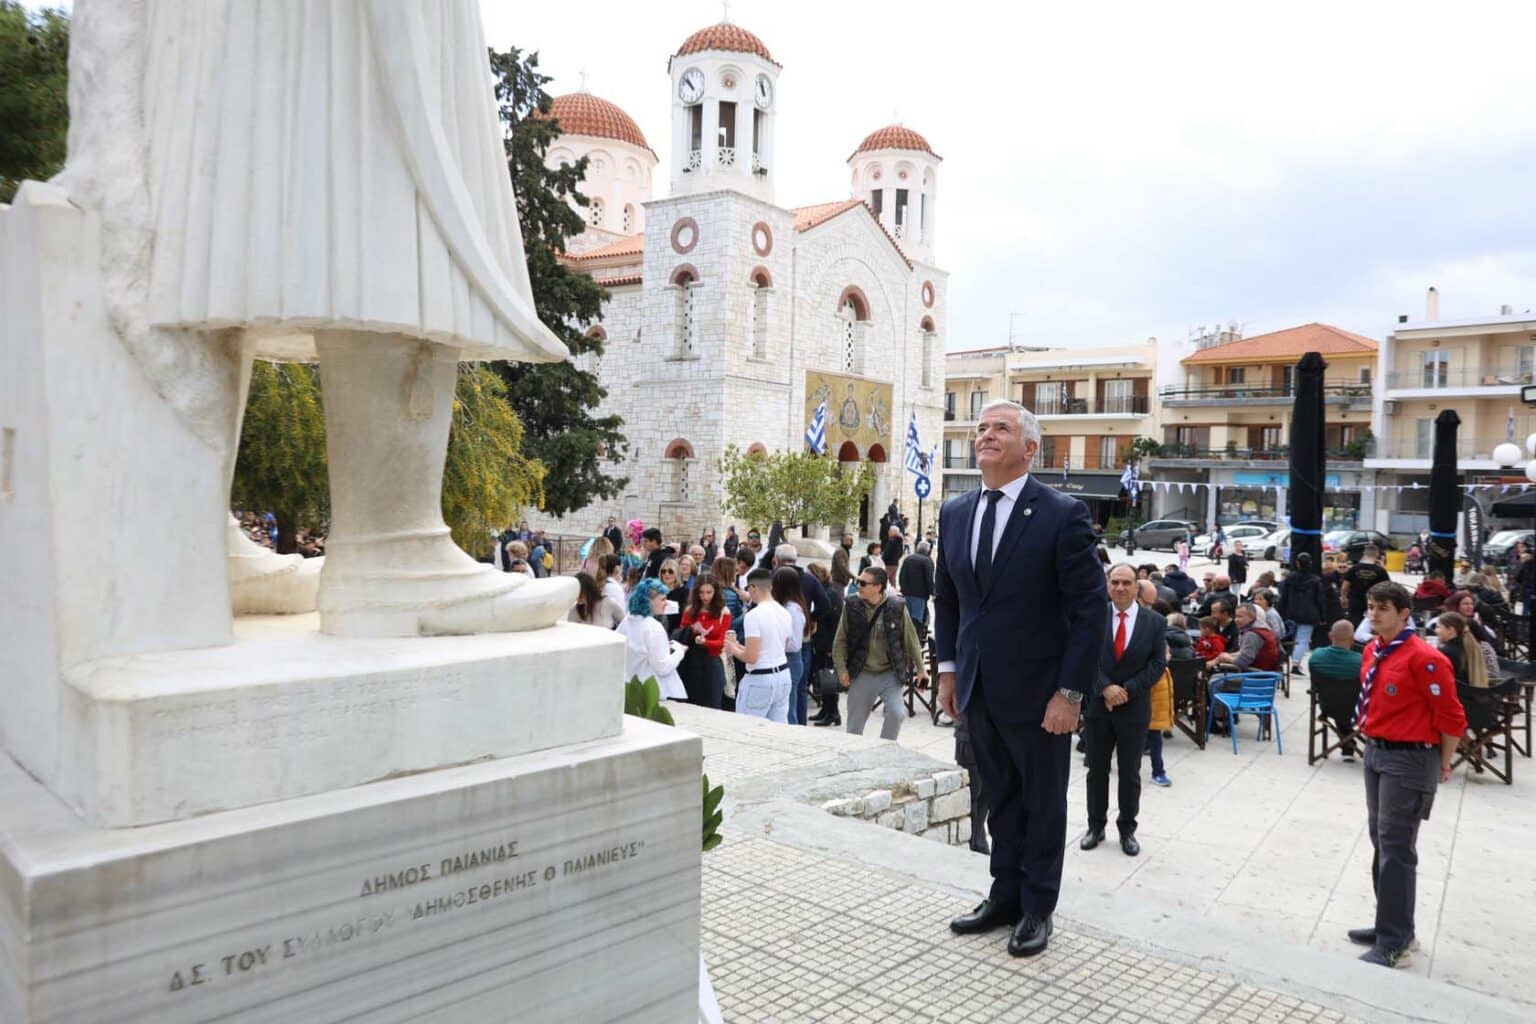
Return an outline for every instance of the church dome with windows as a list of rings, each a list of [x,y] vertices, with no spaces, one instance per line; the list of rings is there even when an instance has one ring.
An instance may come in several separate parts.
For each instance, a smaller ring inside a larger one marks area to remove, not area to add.
[[[883,150],[902,150],[927,153],[932,156],[937,157],[927,140],[918,132],[899,124],[894,124],[880,128],[866,136],[856,149],[853,155],[860,153]]]
[[[579,135],[617,140],[654,153],[634,119],[616,104],[585,91],[554,97],[548,117],[558,120],[562,134]]]
[[[727,22],[722,22],[696,31],[687,38],[677,50],[676,56],[715,51],[749,53],[757,56],[768,62],[776,64],[766,46],[755,34],[737,25]]]

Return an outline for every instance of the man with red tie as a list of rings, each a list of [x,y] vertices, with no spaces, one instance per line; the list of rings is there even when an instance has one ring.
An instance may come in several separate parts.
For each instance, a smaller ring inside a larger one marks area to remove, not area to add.
[[[1081,850],[1093,850],[1104,840],[1108,813],[1108,776],[1112,753],[1116,756],[1118,776],[1118,805],[1117,826],[1122,852],[1132,857],[1141,851],[1135,836],[1140,793],[1140,766],[1151,715],[1150,691],[1163,674],[1167,660],[1165,618],[1137,601],[1137,573],[1134,567],[1124,562],[1111,569],[1109,576],[1109,639],[1102,652],[1094,685],[1084,704],[1084,731],[1089,773],[1087,782],[1088,830],[1079,843]]]

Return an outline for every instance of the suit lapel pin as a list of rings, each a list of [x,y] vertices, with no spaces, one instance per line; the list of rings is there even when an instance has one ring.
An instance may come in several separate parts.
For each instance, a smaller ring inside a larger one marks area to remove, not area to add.
[[[1033,515],[1033,508],[1027,508],[1023,511],[1026,518]]]

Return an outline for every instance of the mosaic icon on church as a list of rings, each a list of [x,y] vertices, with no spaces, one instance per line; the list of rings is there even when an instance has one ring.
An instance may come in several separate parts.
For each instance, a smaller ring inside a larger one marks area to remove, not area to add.
[[[860,410],[854,396],[854,385],[850,383],[847,387],[847,394],[840,407],[839,416],[839,425],[848,430],[857,430],[861,422]]]

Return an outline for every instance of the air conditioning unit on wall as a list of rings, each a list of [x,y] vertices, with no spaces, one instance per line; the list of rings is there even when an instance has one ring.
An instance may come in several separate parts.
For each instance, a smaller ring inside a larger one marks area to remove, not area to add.
[[[1385,415],[1396,415],[1399,411],[1399,402],[1395,401],[1385,401],[1383,407],[1383,411]]]

